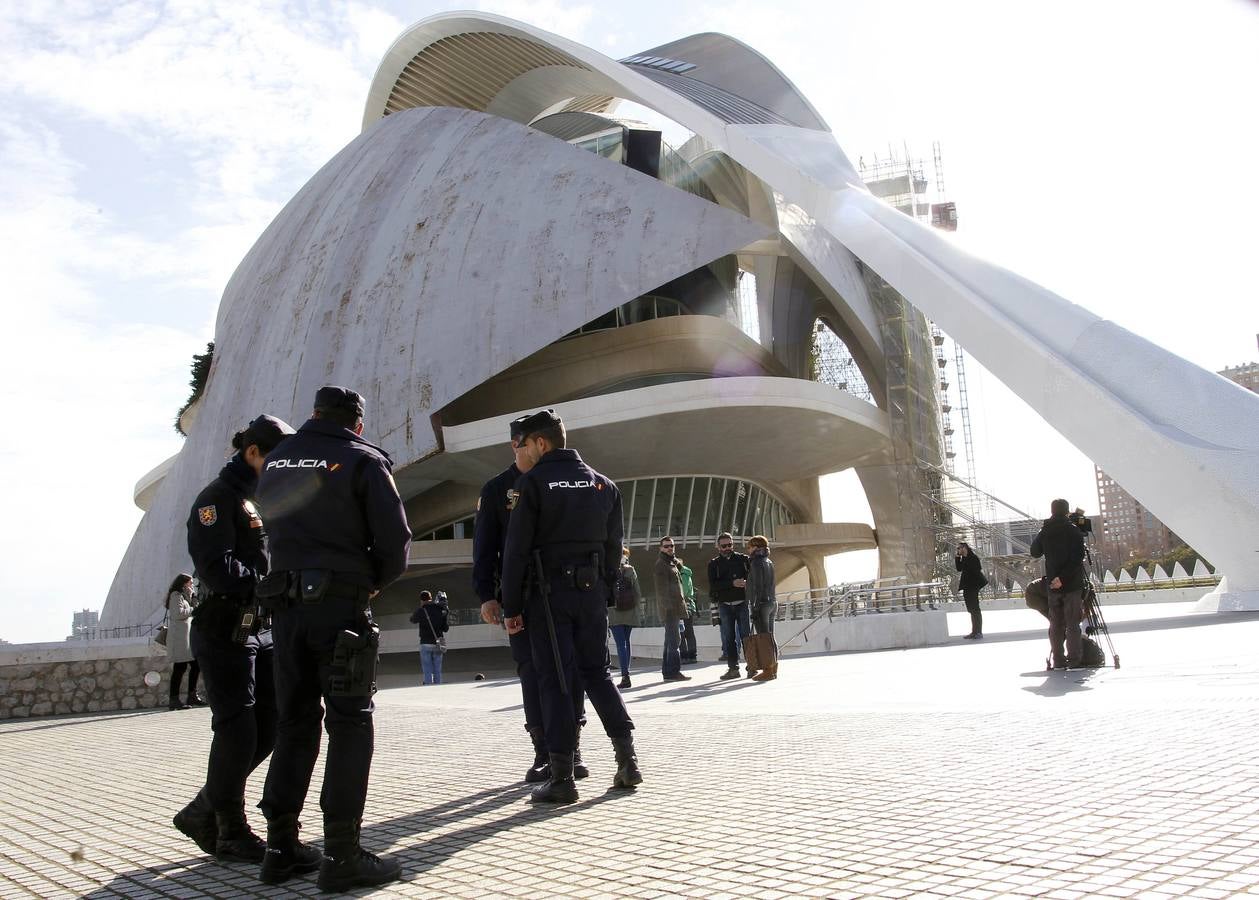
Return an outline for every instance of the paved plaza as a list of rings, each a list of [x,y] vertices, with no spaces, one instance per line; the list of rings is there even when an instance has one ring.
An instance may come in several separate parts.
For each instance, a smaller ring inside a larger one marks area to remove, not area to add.
[[[1046,673],[1043,620],[1026,610],[986,614],[987,640],[913,650],[795,658],[784,661],[776,683],[718,682],[719,663],[688,667],[692,682],[663,684],[645,660],[627,693],[646,781],[636,793],[609,791],[613,754],[595,725],[586,731],[586,757],[592,772],[575,806],[531,807],[521,778],[529,759],[515,684],[500,679],[385,689],[378,697],[377,751],[364,831],[364,844],[400,855],[406,878],[379,893],[417,897],[982,897],[1224,897],[1259,889],[1259,659],[1259,616],[1190,614],[1190,605],[1114,608],[1111,621],[1122,669]],[[199,709],[0,722],[0,897],[178,897],[315,894],[313,875],[264,891],[253,868],[209,861],[169,823],[200,782],[208,739],[209,710]],[[304,835],[320,839],[317,773]],[[260,772],[250,782],[249,803],[258,802]]]

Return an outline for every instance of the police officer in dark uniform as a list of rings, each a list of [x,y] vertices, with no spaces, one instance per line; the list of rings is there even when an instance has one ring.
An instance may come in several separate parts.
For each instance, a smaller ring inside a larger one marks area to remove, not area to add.
[[[400,863],[365,852],[358,843],[373,749],[374,672],[378,648],[378,630],[371,619],[370,598],[396,579],[406,568],[411,535],[386,452],[361,438],[364,403],[359,393],[330,385],[316,392],[313,416],[266,462],[259,481],[258,500],[267,521],[274,574],[260,593],[273,599],[278,734],[260,805],[268,821],[268,852],[259,877],[266,883],[279,883],[294,873],[290,850],[296,844],[297,822],[319,752],[321,718],[329,735],[321,802],[324,821],[324,855],[318,879],[319,889],[335,891],[386,883],[401,876]]]
[[[473,546],[473,569],[474,589],[481,602],[481,618],[488,624],[499,624],[503,620],[500,594],[502,554],[510,512],[516,500],[515,482],[532,464],[523,450],[520,427],[530,416],[525,416],[510,422],[510,440],[515,460],[513,464],[485,484],[478,499]],[[510,648],[521,684],[526,730],[530,736],[535,753],[534,763],[526,773],[525,781],[531,783],[547,781],[550,777],[549,758],[544,731],[541,703],[528,634],[520,632],[509,635]],[[574,752],[574,778],[587,778],[589,771],[580,760],[580,727]],[[585,724],[584,691],[573,692],[574,714],[580,726]]]
[[[578,797],[573,776],[573,755],[577,742],[577,724],[573,712],[572,695],[584,687],[614,747],[618,769],[614,781],[615,787],[631,788],[642,782],[632,737],[633,723],[610,676],[607,646],[607,607],[621,559],[623,529],[621,496],[615,484],[586,465],[576,451],[567,449],[563,423],[553,410],[543,410],[519,422],[520,442],[532,467],[517,480],[518,499],[509,519],[502,569],[503,612],[509,634],[525,633],[529,638],[538,682],[552,777],[532,792],[534,802],[572,803]]]
[[[262,628],[254,596],[255,583],[269,571],[262,521],[251,499],[266,455],[294,431],[280,419],[262,414],[233,437],[234,454],[215,479],[196,497],[187,524],[187,543],[198,581],[198,601],[190,632],[190,646],[205,677],[213,732],[205,784],[198,796],[174,817],[174,826],[219,860],[262,861],[264,843],[250,828],[243,811],[246,777],[270,754],[275,741],[276,716],[272,672],[271,631]],[[319,851],[303,846],[295,851],[307,867],[318,866]]]

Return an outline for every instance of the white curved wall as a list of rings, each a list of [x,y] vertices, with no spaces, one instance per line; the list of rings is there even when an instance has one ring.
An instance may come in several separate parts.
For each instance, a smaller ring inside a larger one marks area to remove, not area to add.
[[[214,361],[195,429],[157,490],[117,573],[102,615],[103,626],[143,620],[174,573],[188,567],[184,523],[194,495],[221,467],[231,433],[260,412],[274,413],[298,426],[308,415],[315,391],[324,383],[348,384],[367,399],[366,434],[390,451],[404,495],[408,464],[439,450],[429,415],[465,392],[593,318],[767,234],[764,228],[731,212],[510,121],[464,110],[419,108],[391,116],[355,139],[310,180],[269,226],[231,278],[219,310]]]

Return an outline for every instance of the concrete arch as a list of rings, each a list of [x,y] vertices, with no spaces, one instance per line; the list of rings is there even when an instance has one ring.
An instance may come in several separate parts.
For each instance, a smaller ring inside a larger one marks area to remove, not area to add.
[[[608,93],[639,102],[691,129],[757,176],[787,203],[794,204],[935,321],[1075,445],[1122,482],[1180,536],[1211,558],[1226,575],[1217,596],[1221,607],[1259,606],[1259,398],[1001,267],[961,251],[922,223],[904,216],[872,197],[830,132],[778,124],[733,124],[628,67],[565,39],[496,17],[469,17],[476,26],[515,31],[530,40],[556,48],[617,86]],[[437,15],[415,29],[443,28],[454,19]]]

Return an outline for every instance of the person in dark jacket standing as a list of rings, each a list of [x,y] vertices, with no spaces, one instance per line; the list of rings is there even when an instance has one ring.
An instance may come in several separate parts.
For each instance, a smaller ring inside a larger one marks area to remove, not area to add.
[[[679,574],[682,561],[675,556],[675,543],[672,537],[666,536],[660,540],[659,551],[654,567],[654,585],[657,605],[663,625],[664,636],[662,666],[663,681],[689,681],[691,677],[681,673],[680,640],[682,620],[687,612]]]
[[[273,570],[286,573],[289,588],[274,610],[278,736],[260,804],[268,821],[268,854],[259,877],[268,884],[283,881],[294,873],[289,849],[296,845],[298,821],[319,752],[321,718],[329,736],[321,801],[324,822],[324,853],[317,886],[326,891],[381,884],[401,877],[399,862],[363,851],[358,841],[373,749],[373,678],[379,635],[371,616],[370,599],[401,575],[407,565],[411,535],[386,452],[362,438],[364,402],[359,393],[331,385],[317,391],[313,415],[283,447],[268,456],[259,480],[258,500],[268,520]]]
[[[777,608],[775,567],[770,555],[768,540],[764,535],[755,535],[748,541],[749,559],[749,571],[746,579],[745,592],[750,610],[750,617],[755,633],[769,635],[769,647],[761,650],[763,671],[753,675],[749,663],[749,676],[758,681],[774,680],[777,676],[778,662],[777,646],[773,636],[773,625]]]
[[[196,496],[187,523],[187,545],[197,578],[199,599],[189,633],[190,649],[205,680],[213,733],[205,783],[197,797],[174,817],[173,824],[206,852],[222,860],[261,862],[266,848],[250,828],[243,809],[247,776],[273,751],[276,725],[271,632],[261,628],[254,596],[255,583],[269,571],[263,523],[252,499],[265,455],[294,432],[284,421],[262,414],[232,438],[233,455],[214,480]],[[304,846],[296,853],[307,867],[318,864],[319,852]]]
[[[1044,573],[1048,592],[1049,628],[1052,662],[1055,668],[1071,668],[1083,665],[1082,636],[1079,626],[1083,611],[1084,567],[1085,546],[1082,532],[1068,518],[1070,508],[1066,499],[1055,499],[1051,505],[1051,518],[1047,520],[1029,548],[1032,558],[1044,558]]]
[[[744,638],[751,634],[750,617],[745,592],[750,563],[749,557],[734,550],[733,536],[726,532],[718,536],[717,547],[720,554],[708,563],[708,577],[712,601],[718,605],[723,648],[726,648],[728,670],[719,680],[739,678],[739,649]],[[748,669],[748,676],[753,677],[756,671]]]
[[[518,496],[514,483],[533,466],[523,447],[520,427],[530,416],[522,416],[509,424],[509,437],[514,459],[513,464],[485,484],[478,499],[473,542],[473,571],[474,589],[481,602],[481,619],[488,624],[502,624],[501,585],[502,557],[509,518]],[[525,728],[530,737],[535,754],[533,763],[524,776],[527,783],[545,782],[550,779],[549,754],[545,738],[541,701],[528,634],[509,634],[510,649],[520,682],[525,720]],[[583,693],[579,690],[573,694],[574,713],[579,724],[578,743],[574,750],[574,778],[588,777],[588,769],[582,762],[580,752],[580,726],[586,723]]]
[[[417,624],[420,646],[423,685],[439,685],[442,680],[442,658],[445,650],[443,636],[449,629],[448,612],[447,608],[435,602],[432,593],[426,590],[419,594],[420,605],[410,617],[411,624]]]
[[[572,693],[585,688],[614,747],[617,766],[613,787],[632,788],[642,781],[632,735],[634,725],[609,672],[607,608],[622,557],[623,525],[621,495],[614,483],[585,464],[575,450],[567,449],[564,425],[552,409],[531,415],[521,426],[522,444],[534,466],[517,481],[518,500],[509,520],[503,556],[502,583],[503,612],[508,633],[528,633],[538,679],[552,778],[532,792],[534,802],[573,803],[578,797],[573,776],[573,754],[577,739],[577,724],[573,712]],[[526,586],[526,575],[532,571],[532,585]]]
[[[963,639],[982,639],[982,615],[979,603],[979,592],[988,582],[983,573],[981,560],[965,541],[958,545],[955,557],[955,566],[960,575],[959,584],[971,621],[971,632]]]

